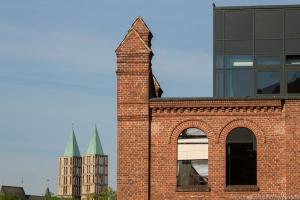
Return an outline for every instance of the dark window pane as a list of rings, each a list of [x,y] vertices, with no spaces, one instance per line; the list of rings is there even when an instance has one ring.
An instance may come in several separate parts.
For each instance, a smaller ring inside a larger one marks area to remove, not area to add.
[[[258,38],[282,38],[283,36],[283,10],[256,10],[255,13],[255,37]]]
[[[286,39],[285,42],[285,50],[286,54],[293,54],[300,53],[300,47],[299,49],[300,43],[300,39]]]
[[[255,53],[258,54],[271,54],[271,53],[276,55],[277,54],[282,54],[283,50],[283,41],[281,40],[256,40],[255,43]]]
[[[286,64],[296,65],[300,65],[300,55],[286,55]]]
[[[264,56],[262,57],[257,57],[256,60],[256,65],[261,65],[263,66],[268,65],[266,66],[273,65],[280,65],[282,62],[281,58],[278,56]]]
[[[224,67],[223,63],[224,57],[221,55],[216,55],[215,58],[215,64],[217,69],[222,69]]]
[[[229,55],[225,56],[225,68],[233,68],[237,69],[243,67],[252,67],[253,65],[253,56],[249,55]]]
[[[225,38],[228,39],[251,39],[253,35],[253,12],[250,10],[240,10],[236,11],[225,11]]]
[[[228,97],[244,97],[253,96],[253,87],[254,83],[253,78],[253,70],[251,69],[238,69],[236,70],[225,70],[225,96]]]
[[[216,39],[224,39],[224,16],[223,11],[215,11],[215,35]]]
[[[216,54],[224,54],[224,41],[215,41],[215,49],[214,50]]]
[[[256,143],[256,138],[255,136],[249,129],[245,128],[234,128],[227,137],[227,143]],[[256,145],[254,145],[254,148],[256,148]]]
[[[300,25],[299,21],[300,17],[300,9],[286,9],[285,13],[285,33],[286,37],[290,38],[291,37],[300,37]]]
[[[288,72],[288,85],[287,87],[288,93],[300,93],[300,71],[295,71],[297,72]]]
[[[257,72],[257,94],[279,94],[280,92],[280,73],[278,72]]]
[[[252,40],[233,40],[231,41],[225,41],[225,54],[252,54],[253,52],[253,44]]]
[[[227,174],[226,183],[228,185],[256,185],[257,180],[256,163],[256,150],[253,150],[253,144],[251,143],[228,143],[226,146],[227,155],[226,159],[227,163],[227,170],[226,176]]]
[[[224,74],[223,70],[216,70],[216,75],[215,73],[216,78],[215,81],[216,87],[215,85],[216,89],[215,87],[216,91],[216,96],[219,97],[223,97],[224,95],[224,90],[223,92],[224,84]]]
[[[256,138],[252,131],[246,128],[236,128],[231,131],[227,137],[226,142],[226,185],[256,185],[257,179],[256,153]]]

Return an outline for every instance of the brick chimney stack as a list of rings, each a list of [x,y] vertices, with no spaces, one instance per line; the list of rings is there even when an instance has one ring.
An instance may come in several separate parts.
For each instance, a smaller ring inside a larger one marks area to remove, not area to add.
[[[152,57],[151,42],[152,34],[140,16],[135,21],[125,37],[116,50],[117,60],[117,97],[118,137],[118,158],[117,171],[118,175],[117,184],[117,192],[118,200],[138,200],[148,199],[149,177],[149,131],[150,127],[149,112],[149,98],[155,95],[155,87],[151,70],[151,61]]]

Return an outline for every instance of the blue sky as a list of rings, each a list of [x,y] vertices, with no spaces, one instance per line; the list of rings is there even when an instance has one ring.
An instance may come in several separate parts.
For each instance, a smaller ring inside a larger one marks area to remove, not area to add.
[[[164,96],[212,96],[212,0],[177,0],[154,0],[150,1],[136,0],[117,1],[93,0],[86,1],[76,0],[71,1],[63,0],[28,0],[24,1],[10,0],[0,0],[0,185],[20,185],[23,176],[23,184],[27,193],[36,194],[43,194],[47,185],[46,179],[50,179],[49,185],[52,192],[57,192],[58,157],[62,155],[73,123],[82,155],[86,152],[94,124],[97,124],[104,150],[109,156],[109,183],[112,187],[116,187],[116,78],[115,74],[116,64],[115,49],[123,38],[136,16],[142,16],[154,35],[152,48],[154,52],[153,65],[153,70],[164,90]],[[292,4],[300,3],[292,0],[280,1],[255,0],[251,1],[231,0],[215,0],[216,5]]]

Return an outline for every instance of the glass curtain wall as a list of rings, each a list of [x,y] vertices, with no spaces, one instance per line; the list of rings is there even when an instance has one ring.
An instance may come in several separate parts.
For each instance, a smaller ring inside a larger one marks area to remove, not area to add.
[[[214,95],[217,97],[249,97],[251,96],[300,95],[300,83],[299,79],[300,67],[300,25],[297,20],[300,19],[300,8],[269,7],[256,7],[230,8],[216,8],[214,11]]]

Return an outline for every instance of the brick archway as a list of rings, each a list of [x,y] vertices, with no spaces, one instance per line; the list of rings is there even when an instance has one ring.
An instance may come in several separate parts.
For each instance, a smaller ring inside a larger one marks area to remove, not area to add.
[[[263,170],[262,159],[263,158],[265,157],[263,149],[264,143],[266,143],[264,132],[259,125],[250,120],[237,118],[239,119],[232,120],[228,122],[221,128],[216,140],[217,145],[220,149],[220,150],[219,154],[223,156],[220,157],[219,168],[220,166],[220,171],[219,171],[221,176],[224,177],[222,185],[225,189],[226,183],[226,155],[225,157],[226,151],[226,139],[228,135],[233,129],[241,127],[247,128],[252,131],[256,138],[257,144],[257,185],[260,186],[262,181],[261,180],[262,174],[261,174]]]
[[[201,120],[197,119],[192,119],[194,120],[186,120],[181,122],[175,126],[172,131],[169,140],[169,144],[174,143],[178,144],[177,143],[178,137],[185,129],[190,128],[197,128],[201,130],[207,135],[210,144],[212,140],[213,142],[213,135],[212,128],[205,122]]]
[[[217,143],[220,143],[220,141],[226,141],[227,136],[232,130],[236,128],[243,127],[250,129],[256,137],[259,144],[260,143],[266,143],[266,139],[264,134],[261,128],[255,123],[249,120],[241,119],[236,119],[229,122],[224,126],[223,127],[220,132],[217,139]]]

